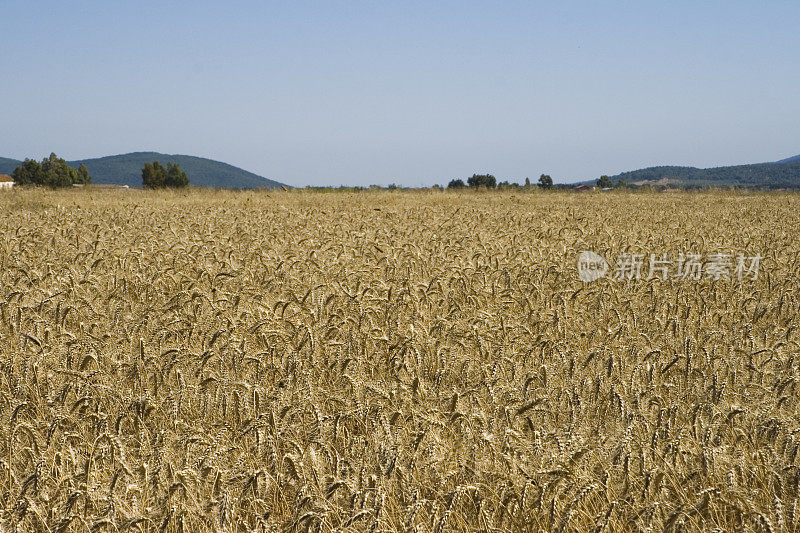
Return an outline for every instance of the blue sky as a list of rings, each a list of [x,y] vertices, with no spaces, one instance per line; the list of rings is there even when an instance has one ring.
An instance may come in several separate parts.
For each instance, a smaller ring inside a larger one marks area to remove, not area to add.
[[[355,2],[129,2],[0,0],[0,156],[40,158],[54,151],[67,160],[146,150],[204,156],[221,160],[292,185],[377,184],[432,185],[484,171],[518,183],[547,172],[559,183],[660,164],[683,164],[703,167],[774,160],[800,153],[800,2],[645,2],[570,1],[562,2]]]

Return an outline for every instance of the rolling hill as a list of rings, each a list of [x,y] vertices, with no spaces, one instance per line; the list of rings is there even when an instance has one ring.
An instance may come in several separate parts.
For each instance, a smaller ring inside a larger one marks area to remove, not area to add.
[[[5,174],[10,175],[13,171],[21,162],[17,160],[6,158],[0,157],[0,174]]]
[[[721,187],[735,187],[773,189],[800,189],[800,154],[777,162],[705,168],[678,166],[658,166],[620,173],[609,177],[615,182],[622,180],[628,185],[639,186],[651,185],[684,188]],[[581,183],[594,184],[594,179]]]
[[[245,189],[260,188],[277,188],[283,185],[279,182],[265,178],[237,167],[221,162],[205,158],[185,155],[172,155],[153,152],[137,152],[133,153],[73,161],[68,161],[69,165],[77,168],[81,164],[87,165],[93,184],[113,184],[141,187],[141,170],[145,163],[157,160],[165,165],[169,163],[179,164],[188,175],[192,186]],[[11,174],[21,161],[0,157],[0,174]]]

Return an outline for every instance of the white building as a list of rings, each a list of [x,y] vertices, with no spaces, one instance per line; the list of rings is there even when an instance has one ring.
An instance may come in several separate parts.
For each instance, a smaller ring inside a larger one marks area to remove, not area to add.
[[[12,178],[8,175],[0,174],[0,189],[9,189],[13,188],[14,184],[14,182]]]

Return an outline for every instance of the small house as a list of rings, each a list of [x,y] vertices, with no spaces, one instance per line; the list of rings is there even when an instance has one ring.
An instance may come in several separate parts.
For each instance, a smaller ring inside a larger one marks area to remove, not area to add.
[[[9,189],[13,188],[14,184],[14,180],[9,175],[1,174],[0,175],[0,189]]]

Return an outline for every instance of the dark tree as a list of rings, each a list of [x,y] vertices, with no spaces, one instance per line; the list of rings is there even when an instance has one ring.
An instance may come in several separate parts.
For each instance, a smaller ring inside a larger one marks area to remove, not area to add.
[[[606,175],[602,175],[596,182],[598,187],[603,188],[609,188],[613,186],[613,183],[611,179]]]
[[[467,182],[470,187],[477,187],[496,188],[496,179],[493,175],[489,174],[480,175],[474,174],[469,178]]]
[[[39,185],[43,184],[43,178],[41,164],[35,160],[26,158],[23,163],[14,170],[12,174],[12,177],[15,183],[19,185]]]
[[[465,187],[466,186],[463,180],[459,179],[452,179],[448,184],[447,188],[450,189],[460,189]]]
[[[159,188],[164,188],[166,185],[166,170],[157,160],[152,163],[145,163],[145,164],[142,170],[142,183],[143,187],[152,189]]]
[[[179,188],[189,186],[189,179],[186,173],[182,170],[178,164],[168,163],[166,168],[157,160],[152,163],[145,163],[142,172],[142,183],[144,188],[156,189],[159,188]]]
[[[552,188],[553,184],[553,180],[550,176],[545,174],[541,174],[538,183],[539,187],[546,189]]]
[[[16,183],[22,185],[36,185],[54,188],[70,187],[75,184],[91,184],[91,177],[83,164],[79,169],[71,168],[64,159],[58,158],[55,153],[51,153],[49,157],[43,159],[41,163],[27,158],[11,175]]]
[[[176,188],[181,188],[189,186],[189,179],[187,174],[181,169],[179,164],[167,163],[166,185],[167,187]]]
[[[91,183],[91,178],[87,168],[84,164],[80,164],[78,168],[78,173],[82,184],[87,184]]]

